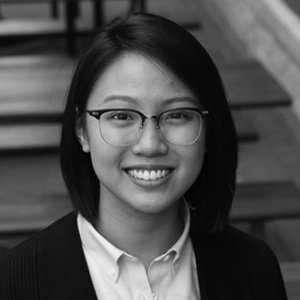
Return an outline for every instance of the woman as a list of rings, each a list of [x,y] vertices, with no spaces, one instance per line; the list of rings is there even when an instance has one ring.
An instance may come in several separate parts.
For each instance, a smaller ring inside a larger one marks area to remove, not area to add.
[[[212,60],[197,40],[179,26],[163,18],[151,15],[136,14],[126,18],[118,18],[100,32],[78,64],[70,88],[65,113],[61,142],[61,167],[75,210],[15,249],[1,265],[0,299],[231,299],[287,299],[277,260],[267,245],[228,225],[228,216],[234,194],[237,159],[237,137],[220,77]]]

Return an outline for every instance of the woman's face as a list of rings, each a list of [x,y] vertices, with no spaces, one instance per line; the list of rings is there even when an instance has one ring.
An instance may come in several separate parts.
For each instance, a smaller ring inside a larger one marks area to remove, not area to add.
[[[87,114],[85,124],[82,129],[83,137],[82,141],[83,151],[90,153],[93,166],[100,183],[100,208],[116,213],[125,211],[131,215],[138,214],[145,214],[162,213],[178,207],[179,201],[184,194],[198,177],[202,167],[205,148],[205,125],[196,143],[186,146],[170,144],[163,139],[153,120],[146,120],[141,136],[133,144],[126,146],[115,146],[107,143],[101,135],[99,128],[99,121]],[[107,68],[96,83],[86,106],[86,110],[113,109],[132,109],[140,111],[146,116],[157,115],[164,111],[182,107],[197,108],[202,107],[200,103],[189,89],[166,69],[150,59],[138,54],[129,53],[123,55]]]

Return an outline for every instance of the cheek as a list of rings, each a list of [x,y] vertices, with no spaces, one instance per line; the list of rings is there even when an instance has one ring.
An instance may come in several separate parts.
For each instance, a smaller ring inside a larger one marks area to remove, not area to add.
[[[100,182],[105,178],[109,178],[113,174],[114,170],[118,169],[120,164],[121,158],[120,150],[118,148],[112,147],[106,143],[99,141],[90,143],[90,153],[93,167],[96,174]]]
[[[204,143],[200,143],[186,148],[184,153],[183,153],[182,157],[184,157],[183,161],[184,179],[188,185],[192,185],[195,182],[199,175],[202,169],[204,158],[205,150]]]
[[[202,168],[204,157],[204,153],[205,153],[202,149],[198,151],[196,151],[192,154],[189,157],[188,163],[191,173],[194,174],[195,177],[199,177],[198,176]]]
[[[91,122],[87,122],[87,135],[89,147],[89,150],[93,167],[94,170],[99,180],[103,176],[102,173],[105,173],[111,167],[109,167],[113,160],[114,155],[110,148],[108,144],[104,142],[101,136],[99,129],[95,124]]]
[[[204,126],[203,131],[199,139],[194,146],[193,153],[191,156],[192,157],[191,162],[193,166],[194,170],[196,174],[196,180],[200,173],[201,172],[204,161],[205,154],[207,150],[206,147],[206,126]]]

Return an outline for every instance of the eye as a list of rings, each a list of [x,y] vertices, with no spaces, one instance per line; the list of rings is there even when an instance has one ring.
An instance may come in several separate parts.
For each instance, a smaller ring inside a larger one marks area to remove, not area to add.
[[[168,121],[186,121],[191,119],[193,114],[193,112],[185,110],[179,110],[177,111],[171,111],[166,113],[165,116],[165,120]]]
[[[131,121],[135,119],[135,114],[134,112],[126,111],[111,111],[106,114],[106,118],[107,120],[120,121]]]
[[[102,115],[102,122],[107,125],[120,128],[121,127],[135,126],[140,123],[139,115],[135,112],[134,111],[122,110],[111,110],[113,111],[109,111]]]
[[[187,117],[181,112],[173,112],[172,114],[171,112],[168,116],[168,118],[173,119],[179,119]]]
[[[130,113],[126,112],[127,113],[123,112],[119,112],[114,114],[110,117],[115,120],[132,120],[132,115],[131,117]]]

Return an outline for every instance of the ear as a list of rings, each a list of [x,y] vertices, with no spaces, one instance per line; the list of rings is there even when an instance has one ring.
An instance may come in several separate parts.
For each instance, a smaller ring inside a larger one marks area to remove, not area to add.
[[[83,152],[88,153],[90,152],[90,148],[87,134],[82,123],[83,123],[80,117],[77,117],[76,122],[76,135],[78,140],[82,147]]]

